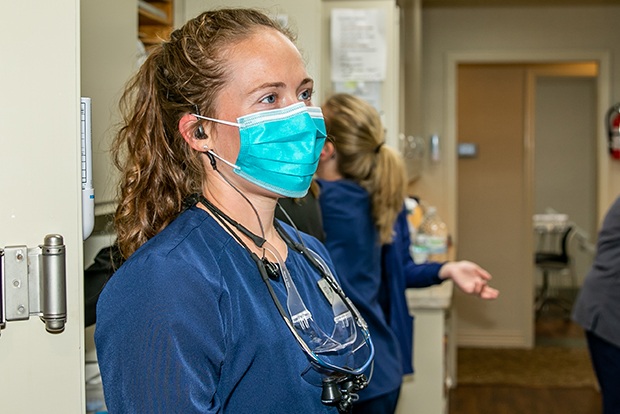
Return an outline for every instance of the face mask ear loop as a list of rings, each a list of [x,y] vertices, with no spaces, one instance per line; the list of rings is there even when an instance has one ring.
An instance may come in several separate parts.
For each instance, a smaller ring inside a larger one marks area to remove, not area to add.
[[[197,113],[192,114],[198,118],[218,123],[229,126],[236,127],[240,127],[239,123],[232,122],[203,116]]]

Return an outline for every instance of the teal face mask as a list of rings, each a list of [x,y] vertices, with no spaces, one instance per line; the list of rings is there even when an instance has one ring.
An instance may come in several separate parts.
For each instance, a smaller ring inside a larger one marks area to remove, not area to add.
[[[238,127],[240,132],[240,151],[234,164],[223,159],[210,150],[212,155],[231,166],[236,174],[257,185],[285,197],[298,198],[306,195],[319,161],[320,154],[326,138],[326,129],[321,109],[317,107],[308,107],[301,101],[288,107],[258,112],[240,117],[236,123],[210,118],[195,114],[196,117],[232,126]]]

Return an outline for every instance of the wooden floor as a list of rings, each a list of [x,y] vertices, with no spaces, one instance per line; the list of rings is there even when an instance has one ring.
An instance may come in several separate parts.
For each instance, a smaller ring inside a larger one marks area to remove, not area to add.
[[[566,388],[562,389],[495,386],[460,385],[449,393],[449,414],[598,414],[602,413],[600,394],[592,388]]]
[[[598,414],[602,412],[601,397],[599,392],[591,387],[585,388],[564,388],[473,385],[461,385],[449,391],[449,414]],[[536,323],[536,346],[552,345],[557,346],[563,344],[568,347],[581,346],[586,346],[582,329],[566,319],[542,316]]]

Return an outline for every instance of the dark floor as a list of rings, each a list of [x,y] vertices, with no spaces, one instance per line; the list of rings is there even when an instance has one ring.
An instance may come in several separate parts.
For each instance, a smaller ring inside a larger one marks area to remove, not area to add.
[[[559,314],[546,315],[542,314],[535,322],[535,346],[556,346],[572,348],[577,347],[582,347],[586,349],[587,345],[583,329],[575,323]]]
[[[526,387],[499,385],[495,386],[477,385],[461,385],[449,391],[449,414],[601,414],[601,397],[599,392],[591,387],[578,388]],[[582,329],[571,321],[563,311],[555,307],[550,306],[540,312],[536,320],[536,346],[587,347]]]
[[[601,402],[600,395],[594,388],[535,388],[500,386],[460,385],[456,388],[451,390],[449,396],[449,414],[601,414]]]

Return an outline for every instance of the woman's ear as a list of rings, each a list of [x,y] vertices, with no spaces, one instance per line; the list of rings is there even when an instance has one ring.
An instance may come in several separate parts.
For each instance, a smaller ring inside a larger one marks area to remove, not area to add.
[[[334,144],[328,140],[326,140],[322,149],[320,156],[320,161],[324,162],[325,161],[335,158],[335,154],[336,152]]]
[[[197,119],[193,114],[187,113],[180,118],[178,127],[181,134],[190,147],[199,152],[204,152],[204,147],[209,144],[206,142],[209,137],[205,132],[203,125],[201,124],[201,120]]]
[[[338,161],[336,158],[336,151],[335,146],[331,141],[326,141],[321,152],[317,169],[316,174],[319,178],[331,181],[343,178],[339,171],[338,166]]]

